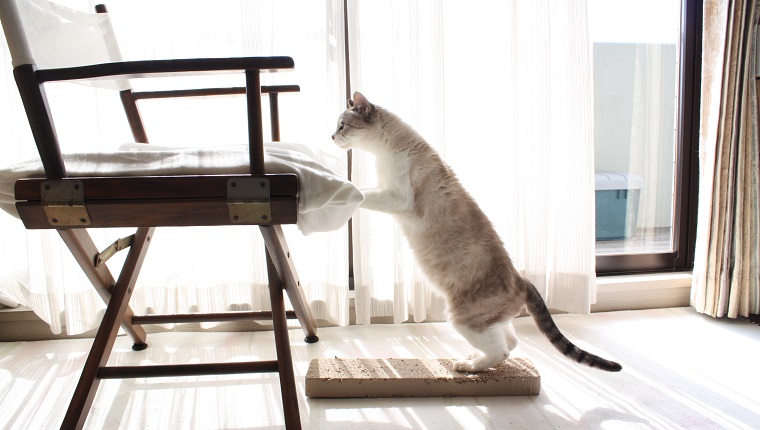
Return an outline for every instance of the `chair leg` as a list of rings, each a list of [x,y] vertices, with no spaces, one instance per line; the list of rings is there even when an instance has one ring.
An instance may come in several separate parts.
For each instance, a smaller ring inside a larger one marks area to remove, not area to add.
[[[270,226],[260,226],[263,238],[264,238],[268,252],[272,259],[277,272],[284,285],[289,298],[300,324],[306,335],[305,342],[312,343],[319,341],[316,331],[316,324],[306,299],[301,288],[299,279],[283,232],[281,226],[277,225]]]
[[[95,262],[99,252],[87,231],[83,229],[70,229],[57,231],[82,269],[104,302],[108,304],[111,299],[112,286],[116,283],[111,273],[105,265],[96,267]],[[142,327],[130,324],[134,314],[131,308],[127,307],[124,318],[121,325],[133,341],[133,350],[141,350],[147,347],[145,331]],[[136,234],[134,245],[138,243]]]
[[[79,381],[61,427],[63,429],[79,429],[83,427],[100,381],[98,374],[99,369],[107,364],[120,325],[123,321],[135,283],[146,254],[154,229],[155,228],[138,228],[133,244],[130,249],[118,280],[113,288],[103,319],[94,340]]]
[[[269,288],[272,311],[273,328],[277,358],[278,370],[285,423],[288,430],[301,430],[300,415],[289,339],[283,293],[283,286],[269,253],[267,253],[267,266],[269,278]]]

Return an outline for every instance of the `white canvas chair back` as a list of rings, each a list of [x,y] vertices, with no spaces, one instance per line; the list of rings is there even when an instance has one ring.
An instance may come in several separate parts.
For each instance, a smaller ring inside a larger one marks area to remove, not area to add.
[[[35,65],[37,69],[62,68],[123,61],[108,14],[86,13],[74,10],[52,3],[47,0],[0,0],[0,19],[11,53],[13,68],[23,65]],[[94,80],[81,83],[98,87],[122,90],[129,89],[129,82],[122,80]]]

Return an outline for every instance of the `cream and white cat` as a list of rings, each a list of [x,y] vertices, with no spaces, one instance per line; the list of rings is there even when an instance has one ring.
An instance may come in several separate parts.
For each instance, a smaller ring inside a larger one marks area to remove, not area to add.
[[[339,147],[365,150],[375,155],[379,188],[365,190],[364,208],[392,214],[400,225],[424,273],[446,299],[449,318],[454,328],[477,350],[467,358],[455,362],[454,370],[478,373],[507,359],[518,342],[511,320],[526,306],[539,328],[559,351],[572,360],[607,371],[620,371],[622,367],[617,363],[602,358],[576,347],[558,329],[536,288],[516,271],[509,256],[491,223],[440,156],[421,136],[394,114],[369,102],[361,93],[355,92],[352,100],[348,100],[348,109],[340,116],[337,129],[332,138]]]

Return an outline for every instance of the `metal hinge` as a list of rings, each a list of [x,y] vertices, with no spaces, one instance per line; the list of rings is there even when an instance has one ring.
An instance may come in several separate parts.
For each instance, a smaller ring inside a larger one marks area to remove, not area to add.
[[[42,207],[51,226],[58,227],[67,227],[84,226],[90,224],[90,218],[84,202],[84,184],[81,180],[62,179],[60,180],[49,180],[41,182],[41,193]]]
[[[271,222],[270,182],[267,178],[243,177],[232,178],[227,181],[227,200],[230,222],[234,224],[267,224]]]
[[[99,267],[104,264],[113,256],[118,252],[127,248],[131,246],[133,242],[135,234],[119,239],[113,243],[103,251],[99,253],[95,260],[95,268]]]

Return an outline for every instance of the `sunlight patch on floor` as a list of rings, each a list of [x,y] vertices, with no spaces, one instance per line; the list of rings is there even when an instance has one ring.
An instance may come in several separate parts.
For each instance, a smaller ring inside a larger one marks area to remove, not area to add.
[[[320,329],[320,342],[306,345],[298,329],[290,333],[301,415],[304,429],[347,429],[370,430],[391,428],[440,430],[474,428],[497,429],[570,428],[633,429],[755,428],[760,419],[760,399],[755,394],[760,381],[756,358],[760,355],[760,331],[757,326],[702,317],[688,308],[582,315],[555,315],[558,326],[568,337],[597,354],[622,362],[623,372],[610,373],[577,365],[554,349],[529,318],[516,318],[515,325],[521,342],[513,356],[530,358],[541,375],[542,388],[539,396],[377,399],[311,399],[304,396],[304,375],[312,358],[461,358],[471,348],[447,323],[357,326]],[[102,381],[85,429],[199,428],[210,429],[282,428],[284,422],[277,375],[263,374]],[[0,429],[59,428],[91,344],[91,339],[0,344]],[[274,358],[273,333],[175,333],[150,334],[150,348],[134,353],[128,338],[119,336],[110,365],[234,361],[255,357]]]

